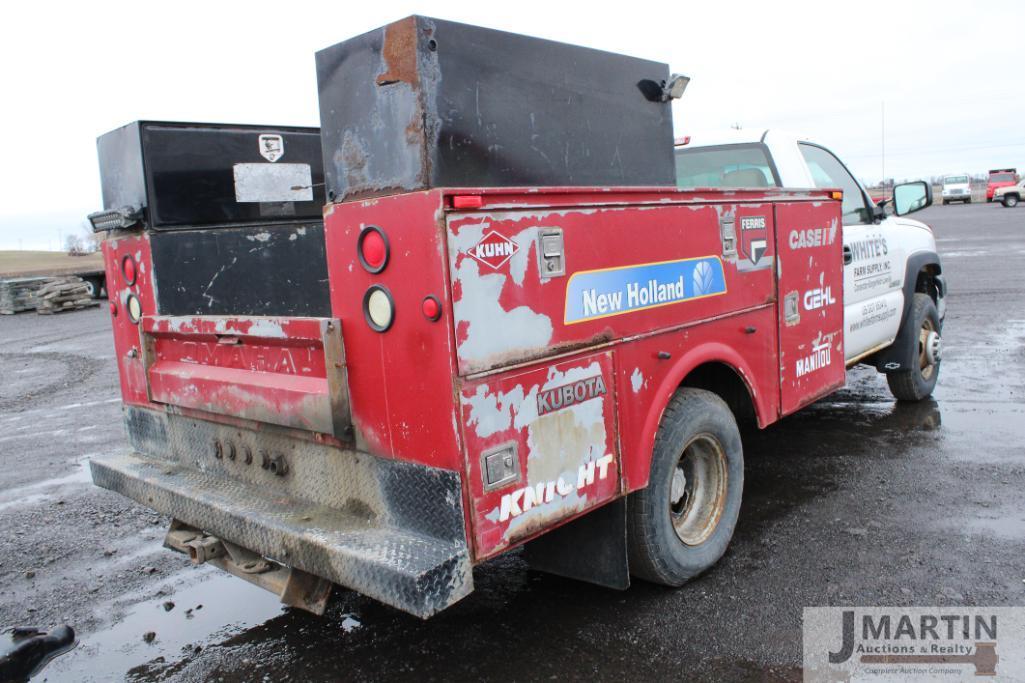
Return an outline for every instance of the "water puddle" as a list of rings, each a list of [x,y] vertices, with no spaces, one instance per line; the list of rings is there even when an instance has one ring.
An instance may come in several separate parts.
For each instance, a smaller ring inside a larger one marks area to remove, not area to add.
[[[67,488],[90,483],[91,479],[90,471],[86,465],[88,457],[95,454],[89,454],[76,460],[73,471],[65,476],[53,478],[9,489],[0,493],[0,512],[15,507],[22,508],[59,497],[59,494]]]
[[[48,680],[102,681],[121,680],[130,669],[152,662],[172,661],[198,653],[210,643],[223,640],[278,616],[284,608],[275,595],[216,569],[205,571],[187,570],[180,575],[173,594],[144,600],[134,605],[126,615],[104,630],[83,635],[75,650],[52,663],[46,671]]]

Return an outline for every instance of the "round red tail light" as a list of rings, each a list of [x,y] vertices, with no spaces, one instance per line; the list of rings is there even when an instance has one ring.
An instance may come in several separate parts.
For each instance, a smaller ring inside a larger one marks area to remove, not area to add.
[[[375,226],[367,226],[361,232],[358,239],[357,249],[358,257],[363,267],[371,273],[379,273],[385,268],[388,262],[390,250],[388,239],[382,230]]]
[[[128,285],[135,285],[137,274],[137,268],[134,259],[130,256],[125,256],[122,261],[122,273]]]
[[[440,300],[435,295],[428,295],[422,302],[422,310],[424,317],[431,321],[436,321],[440,319],[442,311]]]

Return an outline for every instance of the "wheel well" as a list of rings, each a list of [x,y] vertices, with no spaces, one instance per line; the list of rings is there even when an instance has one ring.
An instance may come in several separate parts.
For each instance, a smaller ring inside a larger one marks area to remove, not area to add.
[[[928,294],[938,306],[938,289],[933,278],[941,273],[940,268],[937,264],[928,264],[921,269],[918,273],[914,292]]]
[[[696,367],[685,377],[680,386],[704,389],[716,394],[726,402],[742,430],[757,428],[757,423],[755,406],[748,388],[741,376],[729,365],[719,362],[709,362]]]

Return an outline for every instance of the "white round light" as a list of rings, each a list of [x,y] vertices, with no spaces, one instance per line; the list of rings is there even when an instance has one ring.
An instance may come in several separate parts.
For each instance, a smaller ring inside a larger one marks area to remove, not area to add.
[[[142,310],[141,303],[135,295],[129,294],[126,300],[126,309],[129,318],[132,323],[137,323],[141,320],[142,314]]]
[[[369,324],[376,330],[382,332],[388,329],[392,324],[394,313],[393,303],[387,291],[381,287],[374,287],[368,291],[365,301],[365,311]]]

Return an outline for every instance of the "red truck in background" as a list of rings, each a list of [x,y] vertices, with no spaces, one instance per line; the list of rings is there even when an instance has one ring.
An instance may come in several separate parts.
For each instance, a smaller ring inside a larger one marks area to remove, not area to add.
[[[634,576],[676,587],[713,565],[725,552],[739,515],[745,473],[740,424],[766,426],[843,386],[845,378],[841,191],[829,189],[676,189],[669,100],[682,90],[665,65],[420,17],[412,17],[317,53],[322,129],[140,122],[100,138],[105,210],[91,219],[108,232],[104,252],[129,449],[91,460],[93,481],[173,518],[164,544],[278,593],[285,603],[321,613],[335,583],[426,619],[473,591],[473,566],[519,546],[535,568],[623,590]],[[929,205],[924,183],[895,187],[897,214]]]
[[[997,169],[989,171],[986,193],[986,201],[991,203],[994,199],[994,193],[998,188],[1012,186],[1018,181],[1018,176],[1015,168],[1010,168],[1006,169]]]

